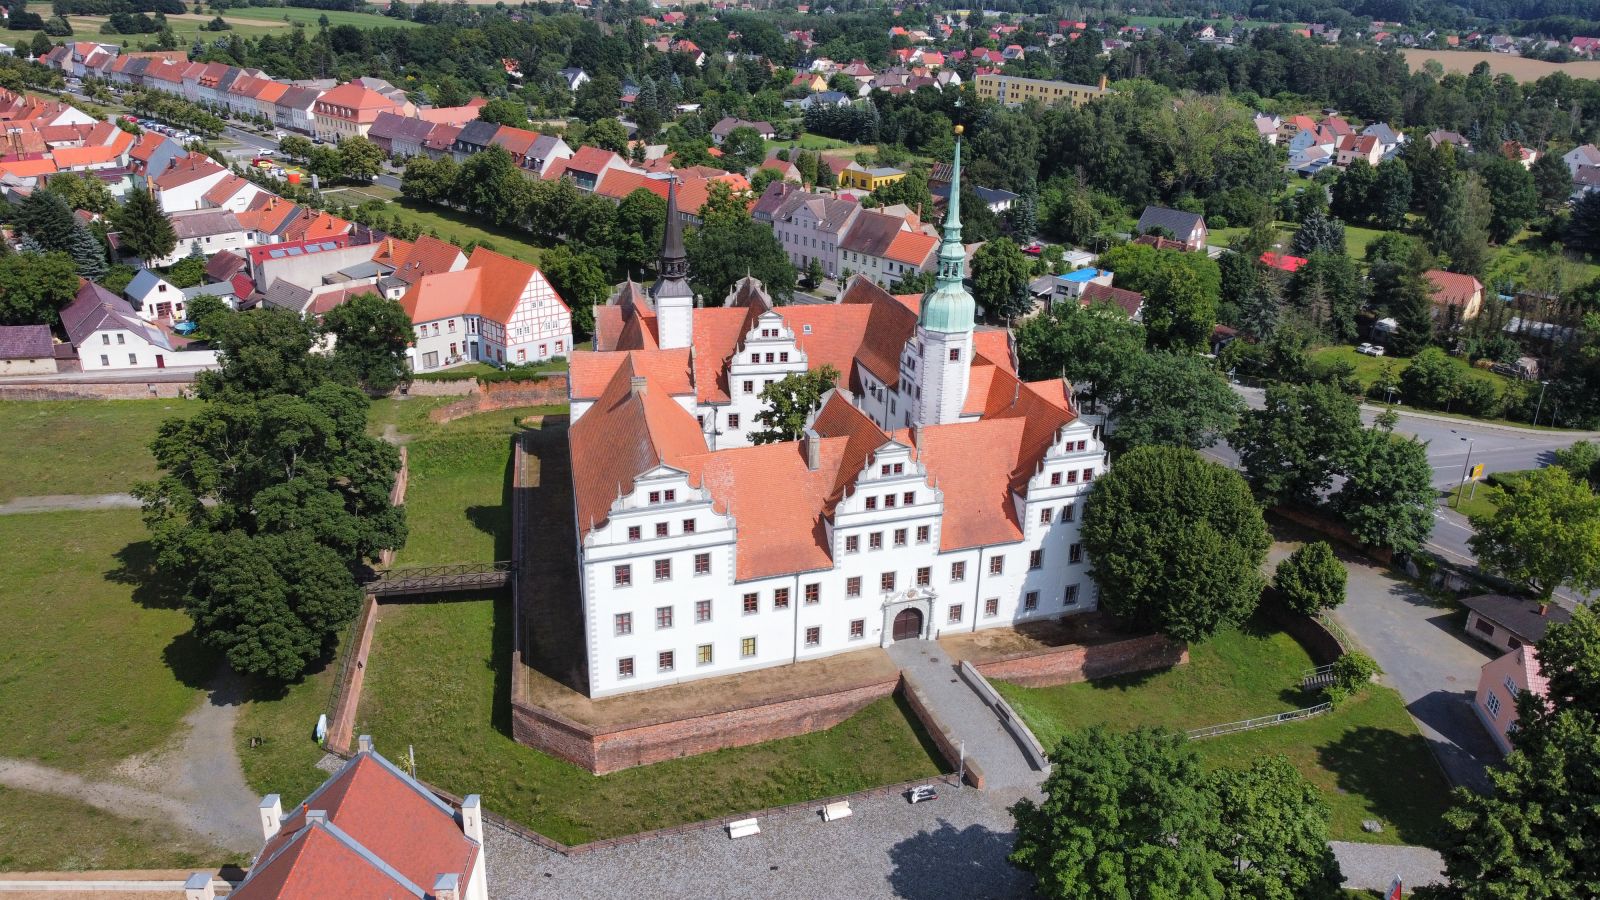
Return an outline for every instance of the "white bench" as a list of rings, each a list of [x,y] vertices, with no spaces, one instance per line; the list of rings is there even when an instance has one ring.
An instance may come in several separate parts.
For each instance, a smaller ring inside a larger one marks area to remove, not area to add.
[[[757,818],[749,818],[728,823],[727,827],[730,839],[735,839],[759,834],[761,832]]]
[[[829,822],[852,816],[853,812],[850,807],[849,802],[845,800],[826,804],[823,809],[822,813],[824,821]]]

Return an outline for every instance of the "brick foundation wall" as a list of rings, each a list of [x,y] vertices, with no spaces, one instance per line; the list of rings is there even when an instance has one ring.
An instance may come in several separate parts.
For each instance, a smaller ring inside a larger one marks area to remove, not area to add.
[[[901,691],[911,709],[923,725],[951,768],[955,769],[962,764],[961,752],[958,744],[940,718],[932,712],[919,690],[902,678]],[[974,759],[965,759],[965,780],[976,789],[983,789],[985,781],[980,764]]]
[[[1147,635],[1109,643],[1090,646],[1077,645],[1013,655],[975,664],[975,668],[987,678],[998,678],[1028,687],[1045,687],[1077,682],[1120,674],[1175,666],[1189,661],[1187,647],[1161,635]]]
[[[1302,510],[1285,506],[1279,506],[1271,508],[1271,513],[1286,520],[1318,532],[1337,542],[1367,555],[1386,565],[1393,565],[1393,552],[1387,548],[1374,547],[1361,542],[1343,525],[1335,520]]]
[[[530,406],[563,405],[568,402],[568,375],[563,372],[551,373],[536,381],[524,382],[502,382],[483,385],[473,394],[429,412],[431,422],[443,423],[481,412]]]
[[[0,400],[7,401],[69,400],[78,399],[177,399],[192,397],[194,384],[184,381],[138,382],[89,382],[61,381],[0,384]]]
[[[548,709],[518,700],[512,704],[513,739],[599,774],[727,748],[738,747],[832,728],[878,699],[892,695],[898,682],[888,681],[818,695],[794,698],[684,719],[601,728],[572,721]]]
[[[417,397],[464,396],[476,392],[479,384],[475,378],[448,381],[436,380],[413,380],[406,389],[405,395]],[[390,396],[399,396],[398,392]]]
[[[355,714],[359,705],[364,679],[364,667],[369,655],[376,622],[378,605],[374,596],[368,593],[364,598],[355,628],[355,646],[341,673],[330,719],[326,746],[335,753],[348,754],[352,743]]]

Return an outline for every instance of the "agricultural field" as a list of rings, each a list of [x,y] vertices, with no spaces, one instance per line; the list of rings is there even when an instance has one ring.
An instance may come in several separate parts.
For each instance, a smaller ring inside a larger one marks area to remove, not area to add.
[[[1447,72],[1469,73],[1478,63],[1487,63],[1494,74],[1509,74],[1519,81],[1530,81],[1560,71],[1574,78],[1600,79],[1600,60],[1578,61],[1561,64],[1529,59],[1508,54],[1480,51],[1405,49],[1401,51],[1409,66],[1414,70],[1419,70],[1430,60],[1439,62]]]

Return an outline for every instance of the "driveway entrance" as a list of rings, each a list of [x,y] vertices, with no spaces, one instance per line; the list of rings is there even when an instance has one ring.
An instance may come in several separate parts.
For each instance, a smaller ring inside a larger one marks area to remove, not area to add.
[[[907,608],[898,613],[893,620],[893,640],[898,641],[912,639],[918,639],[922,636],[923,614],[918,608]]]

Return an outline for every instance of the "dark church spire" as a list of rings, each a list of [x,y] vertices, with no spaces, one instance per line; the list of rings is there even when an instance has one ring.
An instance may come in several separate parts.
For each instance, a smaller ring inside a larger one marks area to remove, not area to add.
[[[672,279],[681,280],[688,278],[688,263],[683,242],[681,219],[679,215],[676,200],[677,178],[673,177],[669,183],[666,218],[663,241],[658,266],[658,283]]]

